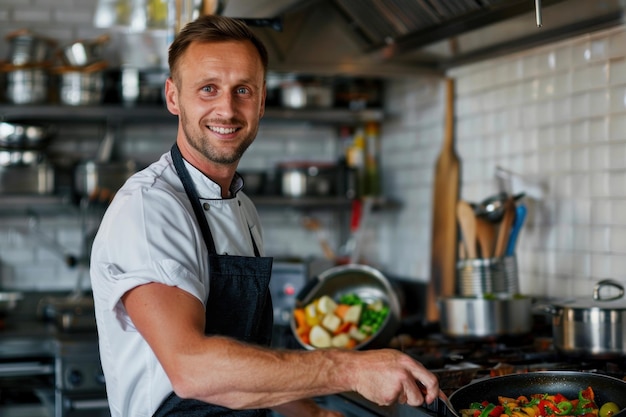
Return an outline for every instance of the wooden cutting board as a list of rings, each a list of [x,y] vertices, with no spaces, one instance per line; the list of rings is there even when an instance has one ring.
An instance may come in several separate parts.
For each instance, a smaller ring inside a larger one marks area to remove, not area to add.
[[[454,79],[447,79],[445,95],[445,128],[442,148],[436,162],[433,186],[433,198],[430,278],[426,301],[426,321],[434,323],[439,321],[439,314],[438,299],[443,296],[451,296],[456,294],[456,252],[458,247],[456,213],[456,208],[459,195],[460,169],[460,161],[456,153],[454,143]]]

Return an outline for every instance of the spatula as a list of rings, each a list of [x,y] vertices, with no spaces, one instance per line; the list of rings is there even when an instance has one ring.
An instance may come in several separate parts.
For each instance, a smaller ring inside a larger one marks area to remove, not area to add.
[[[513,223],[515,219],[516,206],[513,198],[509,197],[504,204],[504,215],[499,225],[495,250],[494,255],[496,257],[501,257],[505,255],[506,246],[507,246]]]

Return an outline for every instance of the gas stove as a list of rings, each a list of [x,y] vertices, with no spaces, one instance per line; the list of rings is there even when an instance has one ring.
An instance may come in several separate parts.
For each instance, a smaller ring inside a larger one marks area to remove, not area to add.
[[[436,331],[421,329],[423,333],[397,334],[388,347],[401,350],[421,363],[438,376],[442,390],[448,395],[472,382],[487,378],[517,373],[572,370],[601,374],[626,380],[626,356],[575,356],[557,351],[553,346],[550,325],[538,317],[533,332],[527,335],[511,337],[468,338],[449,338]],[[330,408],[341,410],[348,416],[427,417],[445,417],[450,415],[444,404],[438,401],[432,404],[419,407],[400,405],[385,407],[378,406],[353,393],[346,393],[321,400],[322,404]]]

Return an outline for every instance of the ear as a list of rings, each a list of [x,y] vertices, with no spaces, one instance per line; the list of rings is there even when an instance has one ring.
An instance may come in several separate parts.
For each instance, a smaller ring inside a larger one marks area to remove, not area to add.
[[[171,77],[168,77],[165,84],[165,97],[167,108],[172,114],[176,115],[180,114],[177,100],[178,94],[176,86]]]

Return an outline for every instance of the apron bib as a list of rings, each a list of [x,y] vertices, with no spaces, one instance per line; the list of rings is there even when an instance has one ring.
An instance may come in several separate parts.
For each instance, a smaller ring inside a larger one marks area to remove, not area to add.
[[[273,310],[269,287],[272,265],[272,257],[261,257],[253,237],[255,257],[223,255],[218,255],[210,229],[191,178],[185,166],[178,146],[174,144],[171,150],[174,165],[193,207],[195,216],[200,226],[209,254],[209,272],[210,290],[206,305],[206,319],[205,334],[226,336],[249,343],[270,346],[273,321]],[[196,400],[182,399],[172,392],[163,402],[152,417],[264,417],[269,415],[269,410],[264,409],[242,410],[234,410]]]

